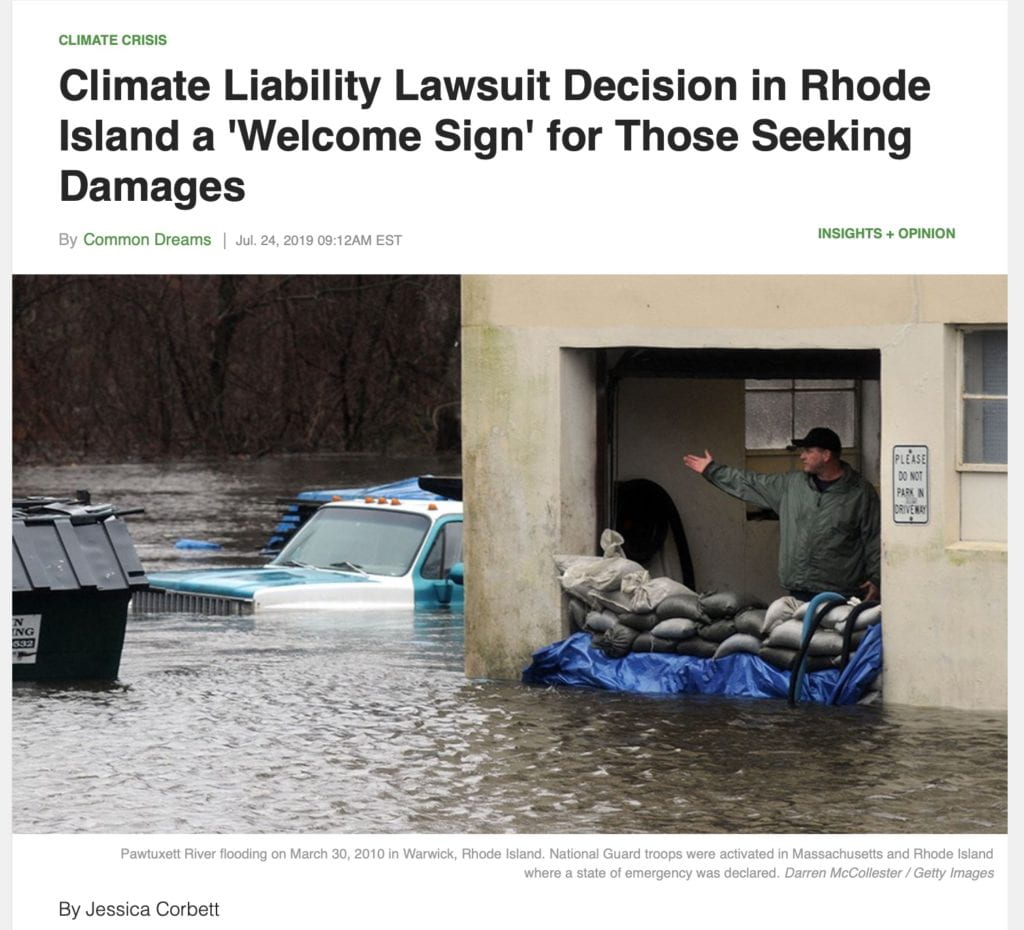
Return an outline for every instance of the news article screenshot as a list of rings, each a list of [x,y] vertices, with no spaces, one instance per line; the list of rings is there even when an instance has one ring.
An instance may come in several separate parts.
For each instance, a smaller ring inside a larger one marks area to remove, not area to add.
[[[1008,3],[1002,2],[90,2],[12,0],[10,383],[5,449],[11,484],[12,673],[6,760],[13,927],[137,927],[153,921],[226,928],[418,923],[458,927],[679,921],[773,928],[812,918],[842,929],[912,920],[934,928],[1010,924],[1008,753],[1015,635],[1008,619]]]

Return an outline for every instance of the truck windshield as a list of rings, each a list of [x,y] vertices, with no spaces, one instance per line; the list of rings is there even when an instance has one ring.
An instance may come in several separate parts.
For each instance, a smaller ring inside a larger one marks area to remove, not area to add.
[[[319,510],[271,563],[275,565],[297,565],[349,572],[401,577],[408,571],[430,526],[430,520],[425,516],[405,511],[363,508],[328,508]]]

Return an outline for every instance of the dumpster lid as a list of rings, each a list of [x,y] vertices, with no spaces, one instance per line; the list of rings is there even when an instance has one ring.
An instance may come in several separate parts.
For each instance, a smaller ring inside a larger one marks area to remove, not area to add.
[[[109,504],[92,505],[86,492],[80,492],[73,498],[37,497],[12,499],[12,587],[14,592],[37,591],[69,591],[80,590],[113,591],[137,588],[147,584],[145,573],[125,524],[118,517],[131,513],[141,513],[141,509],[118,509]]]

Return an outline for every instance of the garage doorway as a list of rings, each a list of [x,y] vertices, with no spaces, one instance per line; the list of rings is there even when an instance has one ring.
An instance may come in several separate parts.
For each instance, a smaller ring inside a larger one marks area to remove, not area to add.
[[[880,465],[880,353],[876,350],[806,349],[800,350],[622,348],[597,350],[600,523],[611,526],[622,517],[619,497],[624,487],[635,487],[637,482],[653,482],[667,493],[681,521],[695,588],[741,590],[770,600],[782,593],[777,580],[778,528],[776,517],[720,493],[682,465],[683,454],[710,450],[720,462],[763,472],[790,471],[796,461],[785,445],[815,425],[829,425],[839,433],[844,445],[843,458],[878,487]],[[686,560],[669,525],[665,550],[650,566],[651,572],[685,580]]]

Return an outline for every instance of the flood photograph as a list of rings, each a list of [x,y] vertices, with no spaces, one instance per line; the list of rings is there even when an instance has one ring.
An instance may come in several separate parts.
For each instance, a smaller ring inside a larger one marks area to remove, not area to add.
[[[823,284],[818,279],[384,276],[16,276],[13,305],[13,828],[15,833],[998,834],[1007,831],[1005,596],[1006,308],[978,320],[950,317],[964,305],[915,280],[930,319],[905,332],[905,278]],[[858,332],[813,322],[810,309],[832,299],[867,321]],[[967,386],[936,404],[907,387],[931,376]],[[802,495],[816,507],[843,503],[811,538]],[[998,280],[958,281],[959,294],[1006,295]],[[918,526],[894,506],[897,487],[913,489]],[[785,308],[788,329],[766,325],[770,305]],[[943,500],[948,482],[960,502],[955,517]]]

